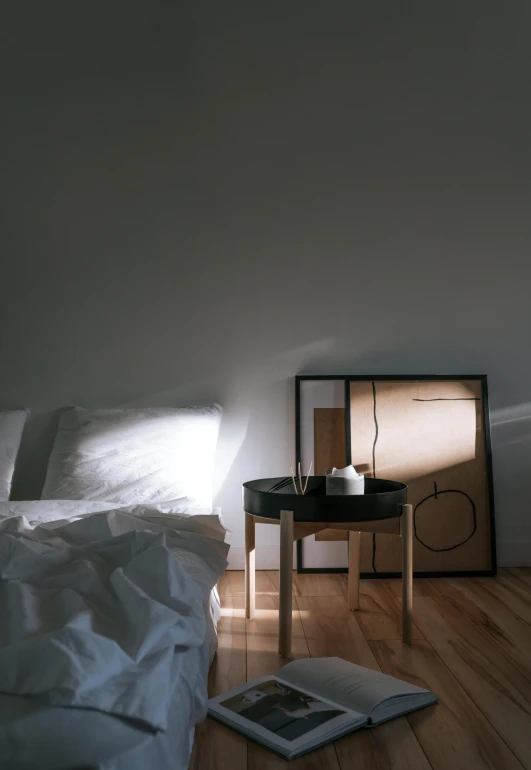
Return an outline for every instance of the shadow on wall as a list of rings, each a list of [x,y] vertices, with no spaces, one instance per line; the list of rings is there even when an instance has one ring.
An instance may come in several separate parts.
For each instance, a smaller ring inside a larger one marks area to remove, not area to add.
[[[224,521],[231,530],[242,530],[243,514],[241,502],[241,487],[244,481],[256,478],[272,476],[287,475],[289,460],[293,461],[294,448],[294,391],[292,378],[284,378],[276,382],[257,387],[253,394],[255,399],[254,406],[249,413],[245,436],[218,489],[216,501],[222,507]]]
[[[32,500],[40,498],[46,474],[48,459],[52,449],[56,433],[60,410],[56,410],[35,414],[30,413],[24,429],[23,437],[15,468],[11,498],[15,500]]]
[[[529,490],[529,482],[531,467],[531,401],[514,406],[492,410],[491,417],[494,472],[495,482],[494,486],[497,515],[497,537],[499,545],[499,561],[501,565],[508,564],[515,566],[531,566],[531,506]],[[510,511],[511,517],[506,516]]]

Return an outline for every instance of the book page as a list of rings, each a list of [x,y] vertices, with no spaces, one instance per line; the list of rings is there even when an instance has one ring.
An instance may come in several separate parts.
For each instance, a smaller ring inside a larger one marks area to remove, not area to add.
[[[312,658],[294,661],[283,667],[277,674],[298,687],[310,689],[322,696],[344,707],[358,711],[370,717],[380,704],[386,701],[412,696],[424,697],[431,694],[427,690],[373,670],[362,667],[336,657],[328,658]],[[394,713],[401,713],[398,701]]]
[[[337,705],[309,691],[297,688],[284,680],[271,676],[255,680],[209,700],[209,713],[239,731],[289,756],[363,725],[368,720],[364,715]]]

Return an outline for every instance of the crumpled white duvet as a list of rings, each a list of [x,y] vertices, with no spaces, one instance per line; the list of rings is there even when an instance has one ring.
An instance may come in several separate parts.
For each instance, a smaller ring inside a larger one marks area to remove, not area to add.
[[[203,645],[206,630],[205,607],[212,588],[226,567],[227,545],[223,542],[224,530],[217,515],[169,515],[156,505],[93,512],[83,512],[83,503],[77,502],[75,520],[60,519],[56,513],[61,501],[41,501],[35,504],[4,503],[0,505],[0,604],[3,613],[0,628],[0,693],[33,696],[46,705],[88,708],[140,721],[154,730],[166,728],[172,693],[172,664],[174,653]]]

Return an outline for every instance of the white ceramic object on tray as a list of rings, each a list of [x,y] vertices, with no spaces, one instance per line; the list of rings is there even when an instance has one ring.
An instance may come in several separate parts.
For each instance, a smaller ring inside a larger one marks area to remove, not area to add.
[[[364,483],[365,479],[363,475],[358,474],[353,466],[351,465],[341,469],[333,468],[330,474],[326,475],[326,495],[359,495],[364,494]]]

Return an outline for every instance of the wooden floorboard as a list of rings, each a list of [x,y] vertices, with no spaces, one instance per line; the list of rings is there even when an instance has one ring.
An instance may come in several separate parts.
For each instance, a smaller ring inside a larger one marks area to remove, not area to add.
[[[346,603],[346,575],[294,575],[293,657],[335,655],[433,689],[439,695],[440,703],[369,730],[360,730],[290,763],[209,719],[198,726],[190,768],[197,770],[282,770],[413,770],[531,770],[531,569],[504,569],[497,578],[421,579],[414,581],[414,640],[410,649],[400,642],[401,580],[360,581],[360,610],[351,612]],[[219,625],[219,652],[209,674],[210,694],[217,694],[264,674],[275,673],[286,661],[278,656],[278,572],[257,572],[257,611],[254,620],[244,619],[244,581],[242,572],[226,572],[219,585],[223,609]]]
[[[481,583],[490,591],[510,608],[517,615],[531,625],[531,586],[520,579],[509,574],[504,570],[495,581],[489,578],[477,579]]]
[[[474,582],[474,579],[445,579],[444,581],[430,580],[430,586],[433,592],[443,597],[486,638],[499,653],[507,658],[527,680],[531,683],[531,626],[523,620],[482,586]]]
[[[342,593],[338,578],[341,576],[337,575],[303,574],[294,573],[293,583],[295,596],[309,596],[313,597],[332,596],[342,596]]]
[[[484,715],[526,768],[531,769],[531,685],[505,657],[499,653],[469,621],[441,596],[433,597],[418,597],[416,605],[417,621],[429,643]]]
[[[528,589],[531,589],[531,567],[526,568],[507,568],[499,571],[501,575],[519,584],[523,587],[527,586]]]
[[[397,596],[385,580],[365,580],[360,583],[359,601],[360,606],[355,616],[365,638],[370,640],[401,639],[401,580],[400,584],[400,594]],[[338,575],[338,580],[343,596],[347,600],[347,575]],[[413,639],[423,638],[422,634],[414,623],[412,633]]]
[[[384,672],[434,691],[439,697],[439,702],[436,706],[411,713],[406,718],[414,731],[434,770],[502,770],[521,770],[521,765],[517,759],[428,642],[419,640],[410,648],[395,640],[370,642],[371,647]]]
[[[256,573],[256,610],[254,619],[246,621],[247,647],[247,681],[270,673],[274,673],[283,665],[290,661],[278,655],[278,581],[275,581],[275,575],[265,571]],[[299,613],[294,603],[293,609],[292,646],[292,658],[309,657],[309,652]]]

